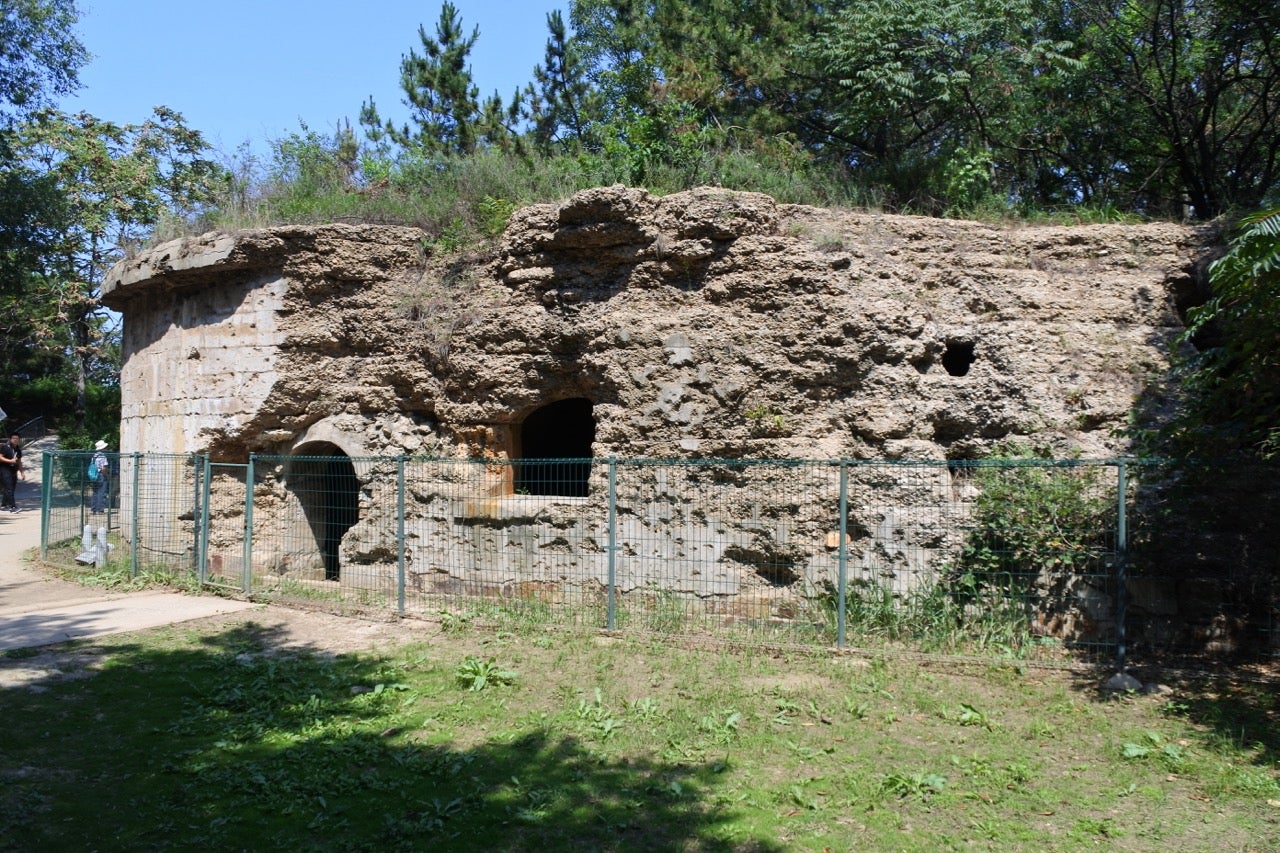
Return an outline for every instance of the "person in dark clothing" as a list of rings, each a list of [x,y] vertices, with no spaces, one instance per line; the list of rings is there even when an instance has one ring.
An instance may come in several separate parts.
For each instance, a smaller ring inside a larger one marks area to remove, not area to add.
[[[15,496],[17,481],[24,477],[22,460],[21,437],[15,433],[9,437],[8,441],[0,445],[0,510],[15,513],[20,511]]]

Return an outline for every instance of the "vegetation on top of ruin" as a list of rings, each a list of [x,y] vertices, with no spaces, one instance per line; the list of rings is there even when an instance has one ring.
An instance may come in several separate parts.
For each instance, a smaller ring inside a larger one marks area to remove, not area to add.
[[[448,2],[399,64],[407,121],[388,120],[371,99],[359,109],[359,132],[346,123],[330,136],[304,129],[276,143],[270,163],[235,162],[235,185],[248,205],[219,205],[222,214],[275,217],[360,216],[361,200],[372,202],[367,215],[447,226],[486,195],[520,204],[556,199],[585,186],[620,183],[664,193],[709,184],[769,193],[780,200],[826,205],[853,204],[928,215],[1133,217],[1211,219],[1234,210],[1255,208],[1280,187],[1280,77],[1273,46],[1277,12],[1270,5],[1238,0],[1179,5],[1140,0],[1089,0],[1066,7],[1037,0],[1005,0],[961,6],[931,1],[820,4],[779,0],[744,5],[728,0],[573,0],[567,23],[558,11],[549,15],[545,59],[510,98],[480,96],[470,71],[470,52],[483,34],[467,29],[457,8]],[[457,209],[421,199],[435,194],[458,195]],[[329,196],[343,189],[354,197],[343,202]]]
[[[447,2],[399,64],[407,120],[392,121],[372,99],[361,106],[357,130],[346,122],[331,134],[305,128],[274,142],[265,160],[243,148],[229,159],[213,204],[160,230],[160,238],[202,229],[334,221],[416,224],[445,243],[471,243],[499,229],[483,208],[561,200],[580,188],[621,183],[662,194],[708,185],[767,193],[780,201],[947,216],[1095,222],[1146,218],[1207,219],[1260,205],[1280,184],[1280,75],[1271,46],[1276,14],[1246,0],[1180,6],[1099,0],[1064,7],[1035,0],[1004,0],[962,8],[939,2],[828,4],[773,0],[744,7],[725,0],[573,0],[568,18],[550,13],[545,58],[512,96],[481,98],[470,71],[470,53],[483,34],[467,28],[457,8]]]

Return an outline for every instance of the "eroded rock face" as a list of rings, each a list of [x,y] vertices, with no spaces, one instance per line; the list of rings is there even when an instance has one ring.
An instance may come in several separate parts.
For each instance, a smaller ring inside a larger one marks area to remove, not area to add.
[[[525,457],[930,460],[972,459],[1007,440],[1094,458],[1126,451],[1115,430],[1167,380],[1169,351],[1182,327],[1177,306],[1196,290],[1195,268],[1210,234],[1181,226],[1010,227],[779,205],[766,196],[704,189],[658,198],[644,191],[612,186],[518,211],[497,248],[483,256],[433,259],[416,229],[367,226],[288,227],[167,244],[116,267],[104,288],[104,301],[125,315],[122,451],[208,453],[217,461],[244,462],[250,453],[338,459],[283,464],[255,485],[252,548],[244,548],[243,492],[208,536],[212,569],[236,578],[250,550],[253,574],[335,579],[385,590],[402,556],[414,594],[483,593],[588,601],[613,576],[622,595],[682,595],[724,619],[793,619],[828,595],[841,560],[854,584],[879,585],[900,596],[932,581],[958,550],[975,494],[943,464],[894,481],[867,467],[850,474],[844,555],[834,467],[722,466],[693,472],[662,468],[621,470],[615,519],[607,513],[605,466],[584,467],[586,480],[549,497],[500,462]],[[1099,624],[1114,607],[1079,593],[1066,622]],[[414,468],[404,495],[395,460],[341,461],[345,457],[446,457]],[[193,485],[175,480],[144,486],[190,497]],[[168,544],[178,553],[192,538],[184,529]]]
[[[277,229],[236,235],[212,234],[193,240],[170,243],[116,266],[103,287],[103,301],[125,313],[122,431],[122,450],[150,452],[211,452],[221,460],[242,461],[249,451],[288,447],[308,428],[327,416],[347,414],[348,402],[377,405],[380,392],[370,387],[358,395],[354,357],[368,354],[371,365],[396,356],[378,349],[402,336],[406,324],[386,303],[397,296],[385,291],[393,276],[410,276],[422,263],[417,229],[337,226]],[[395,421],[406,407],[386,404],[368,414],[374,422],[384,413]]]
[[[373,226],[288,227],[167,244],[115,268],[103,299],[126,316],[122,450],[206,451],[231,461],[253,452],[287,452],[320,422],[346,425],[350,455],[415,453],[445,445],[462,454],[519,455],[518,427],[533,410],[559,399],[582,397],[594,404],[595,456],[945,458],[975,456],[1001,440],[1019,440],[1098,457],[1125,449],[1112,432],[1124,423],[1137,396],[1164,378],[1171,343],[1181,326],[1175,300],[1190,289],[1204,235],[1182,225],[1013,227],[778,205],[767,196],[703,189],[662,198],[616,186],[580,192],[561,205],[537,205],[517,212],[494,256],[451,268],[423,255],[423,235],[414,229]]]

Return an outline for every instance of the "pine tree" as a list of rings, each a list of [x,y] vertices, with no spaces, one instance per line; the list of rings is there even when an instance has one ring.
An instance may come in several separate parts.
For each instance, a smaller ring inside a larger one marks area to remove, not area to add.
[[[401,87],[405,95],[404,102],[410,109],[412,122],[396,126],[390,119],[383,123],[372,98],[361,107],[360,123],[365,126],[367,137],[376,145],[387,139],[402,147],[416,149],[428,154],[472,154],[476,150],[482,117],[478,88],[474,83],[468,60],[472,49],[479,36],[478,26],[465,36],[459,11],[451,2],[444,2],[433,39],[421,25],[418,31],[423,51],[421,55],[412,49],[401,61]]]

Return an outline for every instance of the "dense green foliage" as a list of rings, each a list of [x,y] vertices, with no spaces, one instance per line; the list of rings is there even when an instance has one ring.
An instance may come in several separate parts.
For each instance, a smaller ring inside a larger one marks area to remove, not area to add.
[[[47,313],[41,300],[26,293],[32,270],[42,264],[47,248],[58,239],[58,215],[63,203],[56,180],[24,157],[16,137],[24,123],[78,86],[77,73],[88,57],[85,50],[70,30],[77,16],[72,0],[12,0],[0,8],[0,318],[0,355],[5,369],[0,374],[0,400],[11,419],[8,426],[14,429],[29,417],[53,412],[46,407],[53,398],[59,401],[54,407],[69,410],[74,391],[59,381],[64,359],[56,351],[31,347],[43,324],[28,313]]]
[[[21,287],[25,269],[38,257],[40,243],[52,233],[47,214],[57,203],[56,188],[37,171],[29,167],[14,149],[12,135],[15,125],[49,105],[55,97],[76,89],[78,68],[87,60],[85,50],[69,31],[75,19],[75,4],[67,0],[10,0],[0,11],[0,290],[12,291]]]
[[[1036,0],[992,0],[959,6],[941,1],[826,3],[774,0],[745,4],[729,0],[574,0],[568,30],[558,14],[550,17],[547,61],[504,110],[496,95],[484,111],[471,99],[465,57],[480,33],[465,37],[455,8],[446,3],[434,41],[421,34],[428,59],[411,54],[402,68],[406,100],[418,126],[395,134],[398,144],[428,151],[452,138],[451,126],[438,123],[451,103],[466,105],[453,127],[479,122],[480,114],[508,117],[499,136],[512,149],[513,116],[530,120],[522,140],[535,150],[580,152],[628,161],[632,181],[645,184],[650,167],[699,150],[756,150],[762,140],[781,141],[861,189],[845,195],[875,195],[891,206],[925,212],[964,212],[979,208],[1024,211],[1082,204],[1158,216],[1212,216],[1258,205],[1280,180],[1280,67],[1277,63],[1280,11],[1258,0],[1209,0],[1177,4],[1159,0],[1092,0],[1068,6]],[[442,105],[424,117],[422,104]]]
[[[163,219],[194,208],[208,198],[219,171],[204,155],[205,145],[199,134],[186,127],[180,114],[158,107],[152,118],[142,124],[121,126],[84,114],[70,116],[48,109],[19,124],[9,137],[23,168],[52,190],[54,200],[42,210],[45,231],[27,245],[21,288],[3,297],[4,343],[12,358],[0,384],[0,392],[19,404],[11,414],[40,414],[51,418],[68,417],[58,426],[84,428],[99,416],[89,410],[94,397],[110,412],[118,412],[119,322],[103,310],[98,299],[98,286],[109,267],[144,240]],[[22,402],[39,403],[41,408],[22,410]]]
[[[1020,454],[995,458],[990,464],[971,470],[979,485],[971,533],[962,552],[961,566],[967,572],[992,578],[1075,574],[1100,569],[1099,556],[1108,553],[1108,544],[1102,539],[1115,508],[1114,488],[1103,487],[1101,469],[1045,460],[1043,466],[1029,465],[1029,457]],[[1004,458],[1017,464],[1001,465]]]
[[[15,427],[28,417],[43,416],[62,431],[107,438],[116,431],[119,414],[119,322],[99,305],[98,288],[106,269],[150,236],[152,229],[166,218],[182,218],[209,199],[220,172],[207,158],[205,142],[176,112],[160,106],[144,124],[120,126],[87,114],[67,115],[52,106],[57,96],[73,90],[86,53],[70,31],[76,17],[75,4],[61,0],[25,0],[5,6],[0,28],[0,182],[4,190],[0,208],[0,346],[5,359],[0,381],[0,395]]]
[[[431,35],[422,27],[399,69],[408,121],[385,118],[371,100],[360,110],[363,142],[344,126],[330,138],[303,131],[310,148],[340,164],[328,185],[282,183],[270,169],[254,187],[272,216],[307,219],[328,210],[347,218],[400,219],[442,231],[455,226],[492,188],[468,195],[474,158],[504,157],[503,169],[522,175],[500,196],[515,205],[554,199],[557,190],[617,181],[666,193],[706,184],[774,193],[784,200],[824,204],[853,202],[919,213],[997,216],[1069,211],[1084,216],[1212,217],[1257,206],[1280,188],[1280,10],[1259,0],[1089,0],[1068,6],[1037,0],[991,0],[959,6],[941,1],[812,3],[801,0],[573,0],[568,19],[549,14],[545,59],[506,101],[496,92],[482,100],[471,75],[469,55],[483,33],[466,27],[456,7],[446,1]],[[418,196],[441,192],[442,183],[464,193],[441,218],[425,220]],[[233,223],[244,212],[233,203],[223,212]]]
[[[1206,448],[1224,451],[1246,448],[1268,457],[1280,454],[1280,322],[1280,209],[1270,209],[1244,217],[1227,253],[1210,267],[1211,299],[1191,312],[1185,343],[1199,342],[1196,353],[1185,366],[1183,389],[1187,399],[1184,411],[1171,430],[1174,448],[1201,452]]]
[[[1067,612],[1066,599],[1081,579],[1107,577],[1116,545],[1106,537],[1114,527],[1116,501],[1115,486],[1104,482],[1104,469],[1045,460],[1040,466],[1031,461],[1035,457],[1022,449],[1007,449],[988,462],[967,470],[978,489],[970,527],[959,555],[949,570],[948,585],[954,599],[966,605],[978,600],[1017,601],[1026,612]]]
[[[87,53],[71,31],[77,16],[74,0],[6,0],[0,11],[0,123],[7,127],[14,121],[50,105],[54,97],[72,92],[78,86],[77,71],[87,60]]]

